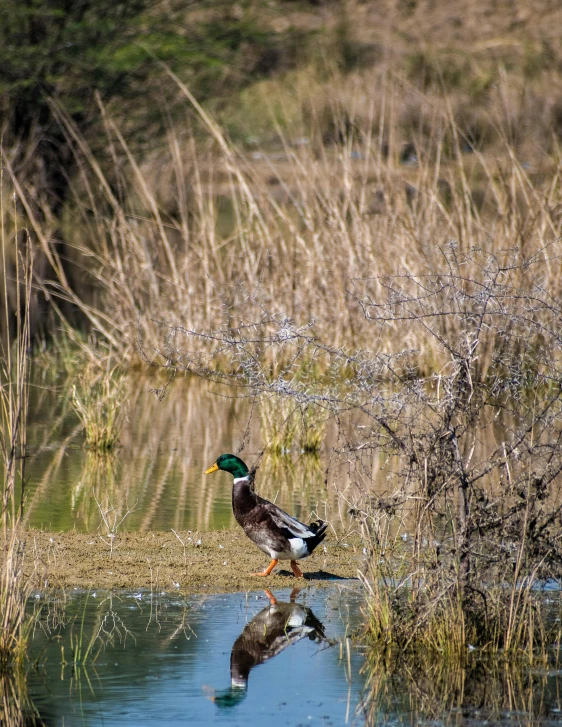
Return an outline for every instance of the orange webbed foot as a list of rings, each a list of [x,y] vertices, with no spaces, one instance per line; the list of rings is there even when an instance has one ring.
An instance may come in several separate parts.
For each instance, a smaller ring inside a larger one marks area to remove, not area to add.
[[[296,578],[300,578],[304,577],[302,572],[298,566],[296,561],[290,561],[290,566],[293,573]]]
[[[252,573],[249,575],[254,576],[259,576],[263,577],[268,576],[270,575],[274,567],[277,565],[278,561],[277,559],[273,559],[267,568],[267,569],[262,572],[256,573]]]

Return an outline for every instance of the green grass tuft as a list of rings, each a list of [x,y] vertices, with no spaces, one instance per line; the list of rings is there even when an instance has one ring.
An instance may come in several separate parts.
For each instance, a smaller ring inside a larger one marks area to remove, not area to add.
[[[106,452],[113,449],[117,446],[125,415],[126,380],[123,373],[116,367],[100,371],[93,366],[89,366],[78,383],[73,386],[72,395],[72,404],[84,428],[86,446],[91,450],[97,452]]]

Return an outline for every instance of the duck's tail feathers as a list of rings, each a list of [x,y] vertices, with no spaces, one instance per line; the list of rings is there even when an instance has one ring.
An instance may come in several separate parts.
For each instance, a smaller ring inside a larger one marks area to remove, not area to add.
[[[309,554],[324,540],[328,526],[329,524],[319,519],[309,525],[309,529],[314,532],[314,536],[306,539]]]

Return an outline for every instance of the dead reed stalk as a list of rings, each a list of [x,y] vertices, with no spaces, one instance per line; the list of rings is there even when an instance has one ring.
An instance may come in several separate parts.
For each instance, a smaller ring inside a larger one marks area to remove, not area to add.
[[[28,403],[30,329],[30,306],[33,263],[31,249],[26,230],[16,231],[16,237],[24,242],[18,252],[15,282],[17,316],[9,317],[8,297],[9,283],[7,276],[5,239],[3,234],[4,224],[4,199],[0,193],[0,223],[2,227],[1,238],[3,271],[1,295],[6,318],[5,323],[6,338],[1,341],[0,372],[0,463],[2,474],[2,558],[0,565],[0,670],[9,668],[21,662],[25,654],[27,635],[26,601],[30,593],[30,582],[23,577],[23,565],[25,557],[25,543],[21,527],[22,510],[25,491],[26,432]]]

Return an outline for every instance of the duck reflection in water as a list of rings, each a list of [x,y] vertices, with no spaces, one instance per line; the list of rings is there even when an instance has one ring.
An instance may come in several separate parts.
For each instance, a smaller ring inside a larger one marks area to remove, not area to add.
[[[292,644],[306,637],[317,642],[327,641],[322,623],[316,618],[311,609],[295,602],[300,589],[294,588],[290,596],[290,602],[279,602],[268,589],[264,591],[270,603],[249,622],[233,644],[230,661],[231,687],[209,697],[217,706],[223,708],[234,706],[245,698],[247,690],[249,674],[252,668],[265,662],[283,651]]]

